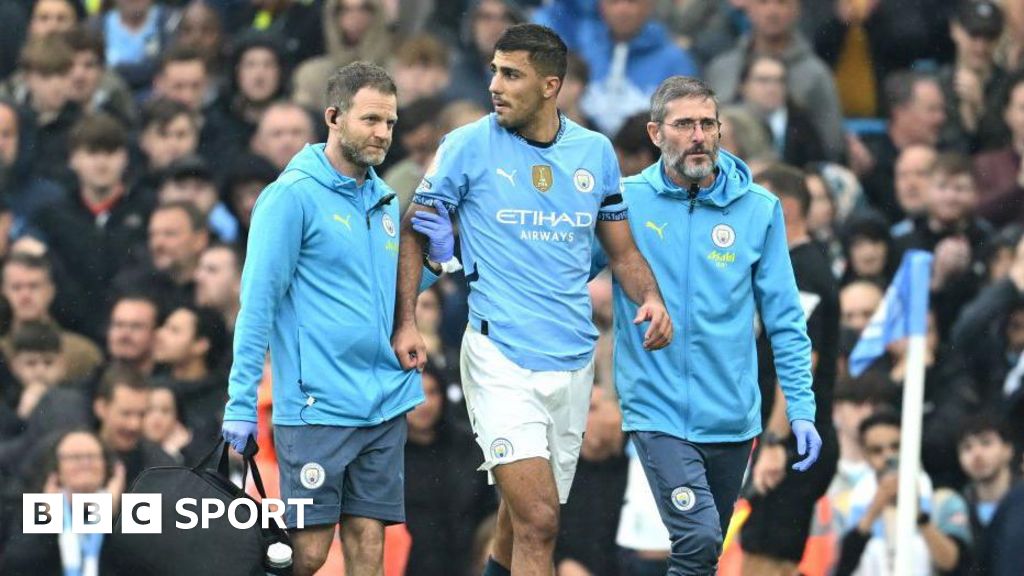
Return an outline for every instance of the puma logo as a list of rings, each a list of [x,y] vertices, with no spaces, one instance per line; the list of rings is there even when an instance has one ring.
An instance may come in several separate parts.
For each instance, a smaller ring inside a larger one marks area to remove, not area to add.
[[[350,220],[351,215],[346,215],[344,218],[337,214],[333,214],[333,220],[345,225],[348,230],[351,231]]]
[[[654,230],[658,235],[661,240],[664,240],[663,234],[664,230],[668,223],[663,223],[659,228],[655,223],[651,221],[647,221],[644,227]]]
[[[513,170],[510,174],[503,169],[499,168],[495,171],[498,175],[508,179],[512,186],[515,186],[514,179],[517,170]]]

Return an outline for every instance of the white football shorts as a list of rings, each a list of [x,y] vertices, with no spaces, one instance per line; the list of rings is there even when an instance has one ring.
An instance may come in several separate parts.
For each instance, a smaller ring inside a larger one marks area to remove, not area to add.
[[[493,467],[535,457],[547,459],[551,466],[561,504],[567,501],[577,465],[588,414],[594,375],[594,358],[584,367],[574,371],[533,371],[522,368],[507,358],[488,337],[469,326],[464,335],[461,351],[461,374],[467,409],[477,442],[482,450],[485,460],[478,470],[488,472],[489,483],[494,484]]]

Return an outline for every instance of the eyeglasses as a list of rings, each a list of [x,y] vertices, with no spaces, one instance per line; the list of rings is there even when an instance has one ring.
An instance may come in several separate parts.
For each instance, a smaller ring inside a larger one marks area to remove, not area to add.
[[[865,451],[871,455],[880,455],[887,451],[898,453],[900,448],[900,442],[894,442],[887,445],[871,445],[865,446]]]
[[[674,130],[691,136],[695,131],[697,126],[699,125],[703,133],[710,136],[716,135],[719,131],[721,124],[719,120],[713,118],[693,119],[688,118],[684,119],[680,119],[670,123],[665,122],[661,122],[661,124],[669,127]]]

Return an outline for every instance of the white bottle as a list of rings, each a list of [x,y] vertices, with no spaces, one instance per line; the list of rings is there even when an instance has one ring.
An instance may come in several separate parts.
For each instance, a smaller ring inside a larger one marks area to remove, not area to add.
[[[276,542],[268,547],[266,554],[266,563],[269,568],[285,568],[292,565],[292,548],[287,544],[280,542]]]

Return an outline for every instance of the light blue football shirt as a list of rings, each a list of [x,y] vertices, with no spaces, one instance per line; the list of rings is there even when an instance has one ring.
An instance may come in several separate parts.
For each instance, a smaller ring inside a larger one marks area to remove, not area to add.
[[[623,220],[629,215],[621,194],[618,162],[609,139],[561,116],[559,133],[551,144],[532,143],[513,131],[500,127],[493,113],[446,136],[412,202],[429,205],[438,200],[458,216],[463,261],[469,285],[470,323],[479,331],[485,326],[488,336],[509,359],[526,370],[565,371],[583,368],[592,356],[598,333],[592,322],[590,298],[587,288],[595,226],[598,220]]]

